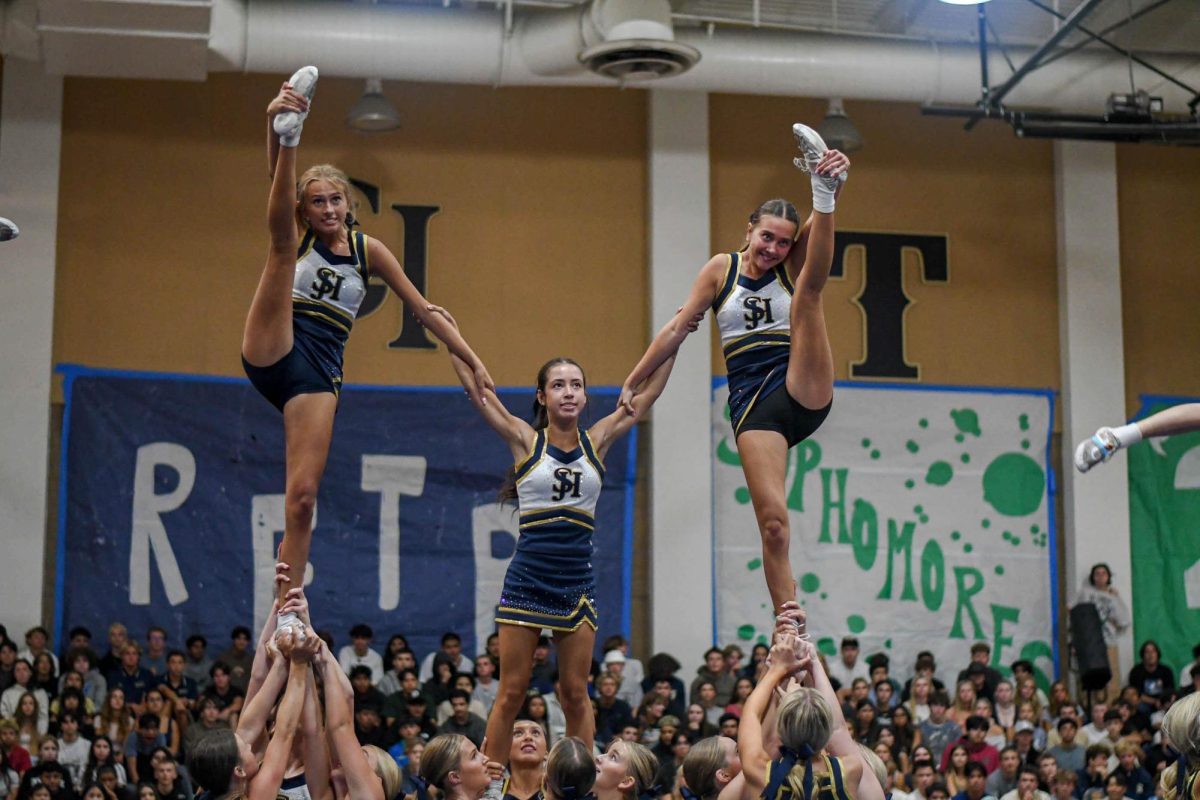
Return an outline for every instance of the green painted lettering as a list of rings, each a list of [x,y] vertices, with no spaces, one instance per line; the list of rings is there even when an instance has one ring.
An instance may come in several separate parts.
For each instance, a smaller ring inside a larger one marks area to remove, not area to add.
[[[873,566],[876,557],[878,541],[878,525],[877,514],[874,506],[866,501],[859,499],[855,500],[851,523],[851,543],[855,561],[862,570],[867,571]]]
[[[945,566],[944,555],[941,547],[936,540],[931,539],[927,542],[922,551],[921,558],[921,586],[923,602],[926,608],[931,611],[939,610],[944,599],[945,583]]]
[[[912,551],[915,523],[910,521],[904,522],[902,528],[898,527],[896,520],[888,518],[888,554],[885,583],[876,599],[890,599],[892,594],[893,571],[895,556],[902,553],[904,557],[904,580],[899,599],[903,601],[916,601],[917,597],[914,586],[912,572]]]
[[[1017,608],[991,604],[993,628],[992,660],[994,668],[1006,660],[1001,654],[1004,647],[1013,645],[1013,638],[1004,633],[1004,624],[1010,622],[1015,625],[1019,622],[1020,610]]]
[[[954,567],[954,573],[956,584],[956,595],[957,601],[954,623],[949,636],[953,638],[961,639],[965,638],[962,622],[962,613],[965,608],[973,625],[973,639],[979,639],[984,638],[984,633],[977,614],[970,599],[984,589],[984,581],[982,573],[973,567]]]
[[[830,529],[831,511],[836,510],[837,514],[838,530],[837,543],[842,544],[849,543],[850,539],[847,526],[845,502],[845,490],[848,473],[848,469],[821,469],[820,473],[822,481],[823,503],[820,543],[832,543]],[[830,480],[836,475],[837,481],[837,495],[835,499]]]

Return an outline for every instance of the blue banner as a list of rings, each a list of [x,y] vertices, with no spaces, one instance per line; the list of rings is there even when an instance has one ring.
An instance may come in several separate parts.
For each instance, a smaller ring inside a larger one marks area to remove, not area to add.
[[[64,366],[66,403],[60,471],[56,641],[68,626],[87,625],[101,640],[110,621],[123,621],[138,641],[151,624],[167,628],[170,646],[180,646],[190,633],[203,633],[218,653],[235,625],[259,626],[271,606],[274,557],[283,529],[284,447],[282,416],[241,379],[103,371]],[[437,648],[444,631],[459,632],[468,656],[480,652],[489,633],[505,570],[515,548],[518,525],[513,506],[500,507],[494,498],[512,459],[505,445],[472,408],[461,389],[348,386],[343,391],[327,466],[318,497],[307,590],[316,627],[331,631],[340,647],[355,622],[372,625],[380,649],[392,633],[403,633],[418,655]],[[628,631],[636,444],[634,431],[610,448],[594,538],[601,634]],[[615,408],[617,389],[591,387],[588,417],[596,421]],[[531,390],[504,389],[499,396],[514,414],[527,415],[533,398]]]

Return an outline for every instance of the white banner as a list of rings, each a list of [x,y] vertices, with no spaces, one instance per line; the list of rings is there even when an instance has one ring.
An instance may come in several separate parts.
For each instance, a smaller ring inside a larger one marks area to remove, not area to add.
[[[1047,445],[1052,424],[1052,397],[1048,392],[945,389],[861,385],[837,387],[831,415],[813,437],[790,450],[785,486],[791,527],[791,564],[812,635],[823,653],[833,656],[843,635],[857,635],[863,657],[882,651],[891,657],[893,675],[910,675],[917,651],[931,650],[938,660],[940,677],[951,691],[957,671],[968,663],[970,645],[980,640],[992,646],[992,664],[1007,674],[1009,664],[1021,657],[1034,661],[1041,682],[1055,674],[1053,505],[1047,477]],[[751,645],[768,637],[772,620],[762,566],[760,538],[728,418],[724,379],[713,395],[716,640]]]

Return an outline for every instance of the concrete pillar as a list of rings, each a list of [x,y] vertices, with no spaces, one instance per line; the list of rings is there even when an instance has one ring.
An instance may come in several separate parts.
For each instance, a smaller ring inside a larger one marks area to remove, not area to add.
[[[14,220],[21,230],[19,238],[0,244],[0,272],[7,288],[0,295],[0,403],[4,416],[0,429],[0,553],[0,582],[4,620],[17,642],[26,628],[43,621],[42,595],[50,423],[50,399],[63,78],[44,75],[41,64],[10,58],[4,63],[3,104],[0,113],[0,215]]]
[[[680,676],[687,683],[713,639],[711,393],[709,321],[681,347],[668,387],[654,408],[651,427],[651,650],[670,652],[684,664]],[[708,141],[708,99],[707,94],[653,90],[649,94],[649,214],[651,326],[647,341],[671,318],[682,303],[702,265],[710,258],[710,175]]]
[[[1057,216],[1063,462],[1059,471],[1065,516],[1066,575],[1069,602],[1073,602],[1078,588],[1094,563],[1102,561],[1112,566],[1115,586],[1131,608],[1131,567],[1127,459],[1121,458],[1083,475],[1073,468],[1074,444],[1094,433],[1098,427],[1125,420],[1125,381],[1122,317],[1116,158],[1115,144],[1106,143],[1060,141],[1054,143]],[[1134,663],[1130,630],[1119,644],[1121,670],[1124,675]]]

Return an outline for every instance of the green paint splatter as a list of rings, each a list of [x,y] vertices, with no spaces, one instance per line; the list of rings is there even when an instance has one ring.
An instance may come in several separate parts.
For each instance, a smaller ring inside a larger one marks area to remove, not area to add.
[[[1002,540],[1007,541],[1011,540],[1012,536],[1011,532],[1006,530],[1002,532]]]
[[[739,638],[745,641],[749,641],[753,639],[756,633],[756,629],[754,625],[750,624],[743,624],[737,630],[737,634]]]
[[[915,441],[910,439],[906,443],[906,448],[909,452],[914,454],[919,451],[919,445]]]
[[[1003,565],[995,565],[994,571],[997,576],[1003,576],[1005,573],[1005,569]]]
[[[961,533],[957,530],[951,532],[950,537],[953,541],[957,541],[961,539]]]
[[[828,657],[837,656],[838,650],[832,637],[823,637],[817,641],[817,649],[822,653]]]
[[[1030,426],[1028,414],[1021,414],[1018,420],[1019,426],[1022,431],[1028,430]]]
[[[860,615],[855,614],[848,617],[847,620],[847,625],[850,632],[854,634],[862,633],[866,627],[866,620]]]
[[[915,482],[911,479],[909,479],[905,481],[905,486],[907,489],[911,489],[915,487]]]
[[[920,514],[919,519],[922,524],[926,524],[929,522],[930,518],[927,514]]]
[[[877,450],[872,450],[870,454],[870,458],[874,460],[878,460],[881,456],[881,451]]]
[[[824,600],[828,599],[828,594],[825,592],[821,592],[819,596],[821,600]]]
[[[1014,535],[1011,539],[1011,542],[1014,547],[1019,545],[1021,541],[1020,537]]]
[[[892,638],[887,638],[889,639],[885,639],[884,644],[885,648],[890,649],[893,647]]]
[[[800,588],[805,592],[809,593],[817,591],[820,587],[820,579],[818,575],[810,572],[802,576],[800,580]]]
[[[933,463],[929,468],[925,477],[926,483],[938,486],[943,486],[949,483],[953,476],[953,469],[949,463],[940,460]]]
[[[922,428],[927,428],[929,424],[927,418],[923,418],[919,420],[918,425]]]
[[[987,466],[982,479],[984,498],[997,512],[1007,516],[1023,516],[1033,513],[1040,507],[1045,489],[1045,476],[1040,466],[1028,456],[1014,452],[1000,455]]]
[[[750,503],[751,497],[748,488],[743,487],[736,490],[734,494],[736,502],[743,505]]]
[[[1030,446],[1030,441],[1027,439],[1023,439],[1020,444],[1021,448],[1024,450],[1028,450]]]
[[[861,441],[861,446],[864,448],[869,448],[871,444],[871,440],[868,438],[863,438]]]
[[[971,459],[970,455],[966,453],[962,453],[960,457],[960,461],[964,464],[969,464]]]
[[[762,558],[755,558],[747,562],[747,569],[751,571],[759,569],[762,565]]]
[[[1034,524],[1030,526],[1030,533],[1035,534],[1040,533],[1040,528],[1038,524]]]
[[[973,551],[973,545],[970,543],[965,543],[963,547],[963,551],[968,554]]]
[[[916,505],[913,509],[914,513],[919,515],[924,512],[923,505]]]
[[[950,414],[958,430],[962,434],[971,434],[977,437],[982,436],[977,413],[972,409],[959,409],[957,410],[952,410]]]
[[[759,644],[770,646],[770,642],[766,636],[760,634],[757,638],[756,643]]]
[[[954,438],[957,443],[963,443],[965,440],[965,436],[961,433],[957,433]]]
[[[991,520],[986,518],[981,521],[981,527],[985,529],[990,528],[991,524]]]

